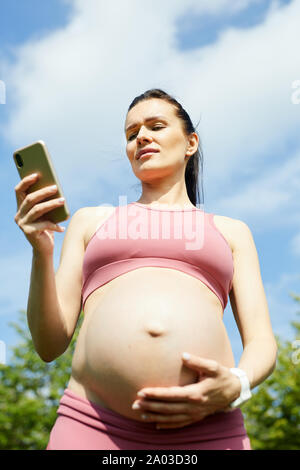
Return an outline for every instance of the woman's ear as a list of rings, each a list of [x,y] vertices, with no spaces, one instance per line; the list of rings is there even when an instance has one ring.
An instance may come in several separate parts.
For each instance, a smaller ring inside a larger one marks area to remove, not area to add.
[[[185,159],[195,154],[198,149],[198,145],[199,141],[198,135],[196,133],[192,133],[188,138],[188,145],[186,151]]]

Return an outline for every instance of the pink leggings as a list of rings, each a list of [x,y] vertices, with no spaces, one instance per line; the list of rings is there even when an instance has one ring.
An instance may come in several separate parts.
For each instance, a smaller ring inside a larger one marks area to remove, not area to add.
[[[58,416],[51,431],[49,440],[46,450],[146,450],[150,449],[161,450],[176,449],[187,450],[251,450],[250,441],[245,429],[242,412],[239,408],[229,412],[221,412],[207,417],[203,420],[181,428],[165,429],[157,430],[154,423],[143,423],[139,421],[127,418],[118,413],[94,403],[77,395],[67,388],[62,396],[57,412]]]

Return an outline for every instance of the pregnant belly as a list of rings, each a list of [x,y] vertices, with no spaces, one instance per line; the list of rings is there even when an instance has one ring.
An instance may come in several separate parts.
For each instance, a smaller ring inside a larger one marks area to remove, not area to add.
[[[181,386],[198,382],[199,376],[197,372],[183,365],[181,356],[184,351],[207,358],[214,359],[228,367],[234,367],[234,360],[230,345],[222,319],[222,309],[220,303],[214,294],[198,280],[178,271],[158,268],[141,268],[113,280],[103,296],[85,319],[78,337],[72,365],[73,385],[76,381],[84,386],[85,396],[90,400],[105,406],[129,418],[141,420],[141,411],[131,409],[132,404],[137,397],[137,392],[143,387],[156,387]]]

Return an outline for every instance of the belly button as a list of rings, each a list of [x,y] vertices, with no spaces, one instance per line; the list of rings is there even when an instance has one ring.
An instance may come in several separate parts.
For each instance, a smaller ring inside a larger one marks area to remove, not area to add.
[[[163,326],[161,324],[157,323],[152,323],[146,326],[146,328],[147,333],[148,333],[152,336],[159,336],[163,334],[164,334],[165,330]]]

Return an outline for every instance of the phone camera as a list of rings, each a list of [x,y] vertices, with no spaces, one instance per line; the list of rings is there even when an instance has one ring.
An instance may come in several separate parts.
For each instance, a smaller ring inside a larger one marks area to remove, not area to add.
[[[18,166],[20,167],[24,166],[23,165],[22,157],[18,154],[16,154],[16,161]]]

